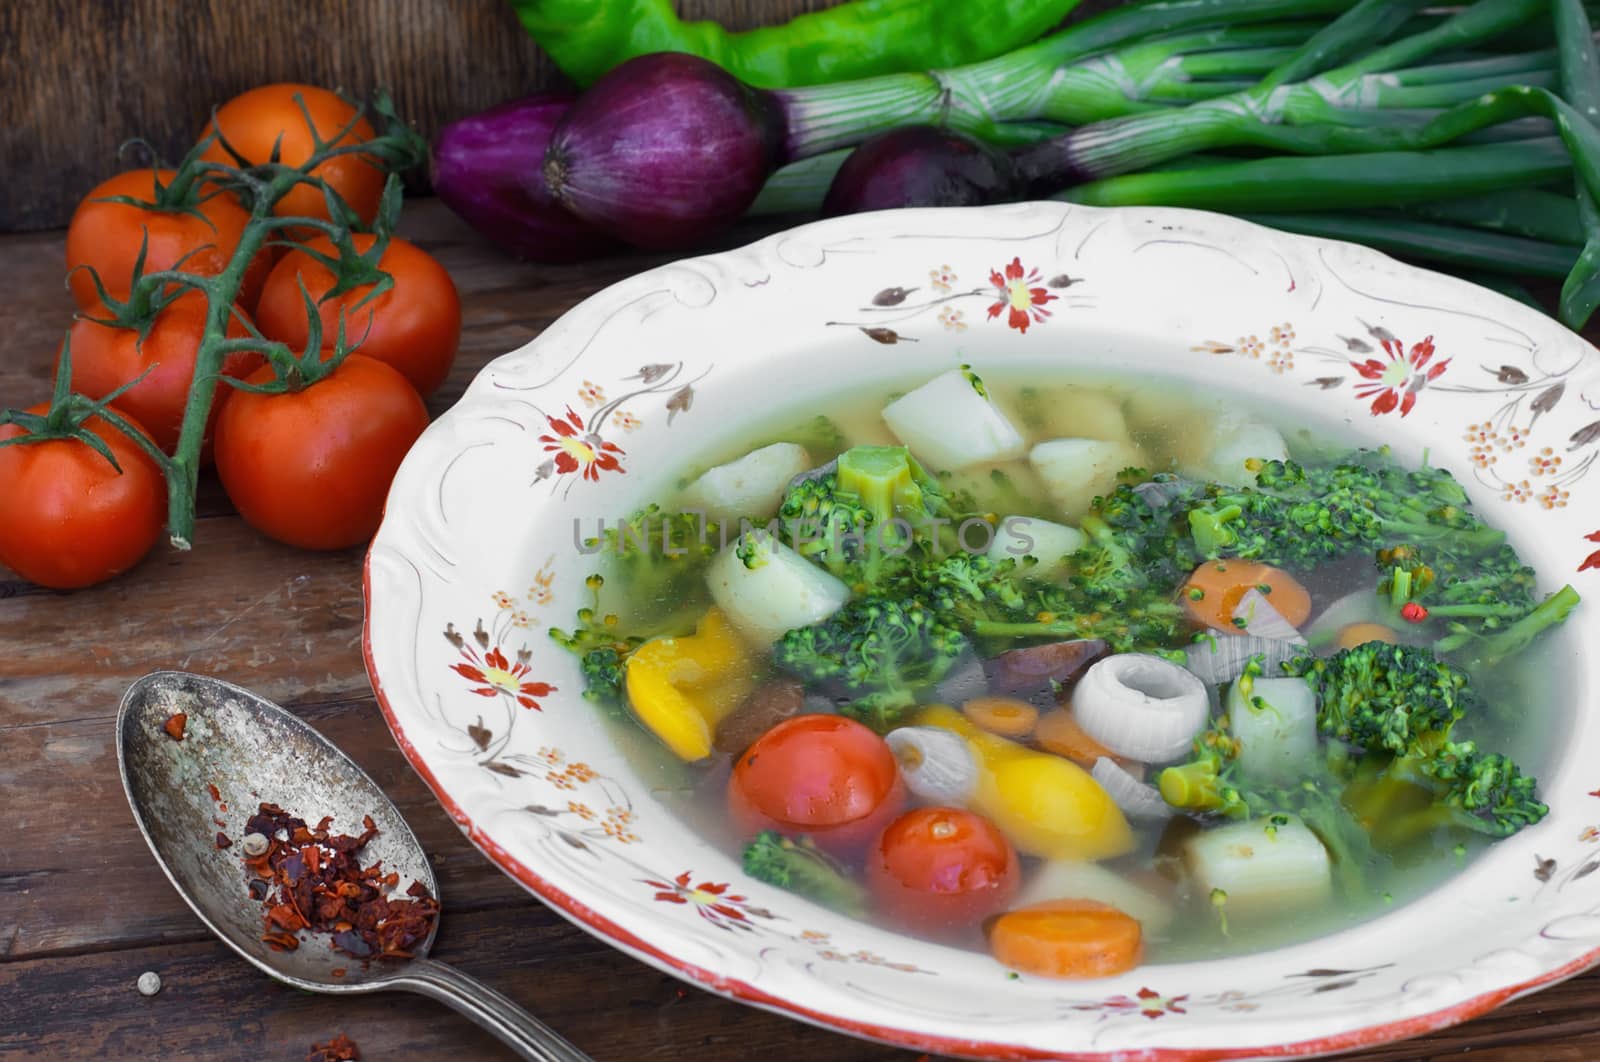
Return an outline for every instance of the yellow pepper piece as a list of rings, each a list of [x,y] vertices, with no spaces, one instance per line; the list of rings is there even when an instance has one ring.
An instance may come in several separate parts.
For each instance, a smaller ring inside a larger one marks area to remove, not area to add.
[[[982,767],[972,807],[990,818],[1021,852],[1046,858],[1088,861],[1113,858],[1134,848],[1134,836],[1121,810],[1089,773],[1070,760],[1013,742],[978,728],[961,713],[945,705],[933,705],[920,712],[915,722],[952,731],[966,739]]]
[[[693,635],[681,637],[658,637],[643,644],[628,657],[625,666],[625,685],[630,706],[635,715],[681,759],[692,762],[710,756],[716,728],[743,700],[755,686],[755,669],[747,646],[719,609],[712,608],[705,614]]]

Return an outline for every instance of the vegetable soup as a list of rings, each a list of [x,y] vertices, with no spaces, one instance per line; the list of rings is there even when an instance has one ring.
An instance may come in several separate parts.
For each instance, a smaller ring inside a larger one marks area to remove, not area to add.
[[[1550,726],[1529,725],[1528,712],[1555,714],[1560,625],[1579,601],[1570,586],[1545,596],[1501,530],[1486,524],[1450,473],[1279,422],[1234,400],[1097,377],[983,380],[965,365],[889,394],[724,445],[628,520],[589,529],[595,604],[554,637],[579,657],[590,700],[609,707],[629,757],[695,828],[740,857],[749,875],[843,912],[990,953],[1011,969],[1047,977],[1103,977],[1140,965],[1262,950],[1334,931],[1409,901],[1459,870],[1482,848],[1544,818],[1536,780]]]

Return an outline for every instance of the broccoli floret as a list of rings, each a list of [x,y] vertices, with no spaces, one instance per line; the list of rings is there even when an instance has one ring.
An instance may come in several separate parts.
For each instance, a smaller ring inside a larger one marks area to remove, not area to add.
[[[629,618],[637,626],[662,628],[679,625],[679,611],[698,596],[703,585],[705,569],[722,544],[720,525],[693,512],[668,513],[652,502],[615,526],[602,527],[600,537],[588,539],[586,545],[600,556],[603,568],[627,591],[629,600],[637,607],[638,615]]]
[[[1511,621],[1489,633],[1455,630],[1435,645],[1443,651],[1462,650],[1473,668],[1488,668],[1519,653],[1544,631],[1563,622],[1580,602],[1580,596],[1572,586],[1566,585]],[[1434,608],[1430,611],[1437,615],[1442,609]]]
[[[859,917],[866,911],[866,890],[806,837],[794,841],[771,830],[758,834],[744,850],[742,861],[745,872],[755,879],[798,894],[839,912]]]
[[[1261,818],[1284,813],[1296,815],[1317,835],[1327,849],[1341,891],[1352,900],[1366,897],[1373,893],[1366,872],[1376,859],[1370,835],[1341,803],[1344,761],[1337,746],[1333,747],[1325,763],[1295,785],[1250,784],[1237,777],[1236,762],[1239,744],[1227,731],[1226,716],[1220,716],[1195,740],[1195,755],[1190,761],[1164,769],[1156,779],[1163,798],[1173,807],[1192,812],[1236,819]]]
[[[903,711],[916,703],[918,695],[941,680],[969,648],[961,632],[915,598],[884,598],[869,596],[854,599],[821,623],[788,631],[773,647],[773,663],[803,679],[832,689],[851,700],[841,710],[882,732],[891,728]]]
[[[859,593],[882,587],[889,579],[903,575],[920,560],[948,552],[943,546],[957,512],[937,482],[912,457],[905,447],[857,446],[841,454],[833,470],[799,480],[788,489],[777,515],[800,554],[823,566]]]
[[[943,618],[964,630],[970,630],[979,622],[994,620],[1007,621],[1032,618],[1038,611],[1027,589],[1014,578],[1019,566],[1016,559],[1008,557],[995,562],[985,555],[962,552],[923,566],[916,573],[914,592]]]
[[[1427,647],[1371,642],[1322,658],[1302,657],[1288,664],[1285,671],[1308,679],[1318,697],[1318,729],[1324,734],[1368,751],[1406,755],[1418,752],[1427,754],[1447,740],[1451,728],[1475,702],[1467,674],[1441,659]]]
[[[1446,745],[1426,759],[1395,759],[1380,769],[1364,772],[1349,788],[1346,798],[1355,813],[1371,823],[1374,837],[1384,848],[1397,849],[1439,829],[1465,830],[1503,839],[1544,818],[1549,808],[1537,799],[1536,782],[1504,755],[1480,752],[1472,741]]]
[[[597,573],[585,581],[594,603],[579,609],[576,615],[577,624],[569,631],[553,627],[548,631],[553,641],[579,658],[580,672],[585,682],[584,698],[595,702],[617,704],[621,702],[625,659],[646,639],[621,633],[617,615],[600,613],[598,597],[604,581]]]
[[[1474,743],[1452,740],[1454,726],[1479,705],[1466,674],[1425,647],[1373,643],[1342,651],[1327,659],[1300,658],[1285,665],[1286,672],[1304,676],[1318,693],[1318,726],[1322,733],[1352,745],[1361,758],[1343,798],[1383,847],[1400,847],[1435,829],[1455,827],[1503,838],[1543,818],[1549,809],[1536,799],[1536,782],[1502,754],[1480,752]]]

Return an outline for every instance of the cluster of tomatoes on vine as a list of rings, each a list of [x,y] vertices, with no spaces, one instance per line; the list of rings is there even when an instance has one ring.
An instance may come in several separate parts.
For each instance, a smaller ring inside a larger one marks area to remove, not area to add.
[[[231,502],[248,523],[273,539],[306,549],[338,549],[362,544],[376,531],[391,479],[429,419],[425,401],[446,380],[460,344],[459,295],[446,269],[422,248],[393,234],[401,202],[399,173],[425,159],[426,145],[381,96],[369,109],[311,85],[275,84],[248,91],[217,108],[195,146],[177,167],[130,169],[93,188],[77,206],[66,236],[66,279],[77,308],[58,355],[54,395],[37,405],[0,412],[0,563],[40,585],[67,590],[103,581],[132,567],[165,535],[179,549],[191,544],[199,473],[212,465]]]

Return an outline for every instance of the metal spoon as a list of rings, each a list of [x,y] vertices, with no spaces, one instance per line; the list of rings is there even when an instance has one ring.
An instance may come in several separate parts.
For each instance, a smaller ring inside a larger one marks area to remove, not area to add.
[[[402,887],[419,880],[437,899],[438,885],[422,847],[393,804],[356,764],[302,720],[242,688],[215,679],[178,672],[155,672],[135,682],[123,699],[118,718],[118,767],[136,822],[169,880],[202,921],[246,960],[278,981],[312,992],[358,994],[395,989],[419,993],[447,1004],[502,1040],[523,1058],[545,1062],[591,1062],[586,1055],[507,998],[448,965],[426,957],[434,934],[416,948],[411,961],[363,963],[310,940],[294,951],[278,952],[262,941],[263,905],[249,897],[239,849],[242,822],[265,800],[310,821],[331,813],[335,831],[359,834],[364,815],[371,815],[379,830],[361,856],[399,873]],[[187,715],[183,740],[174,740],[162,728],[179,711]],[[216,818],[229,823],[233,848],[218,849]]]

